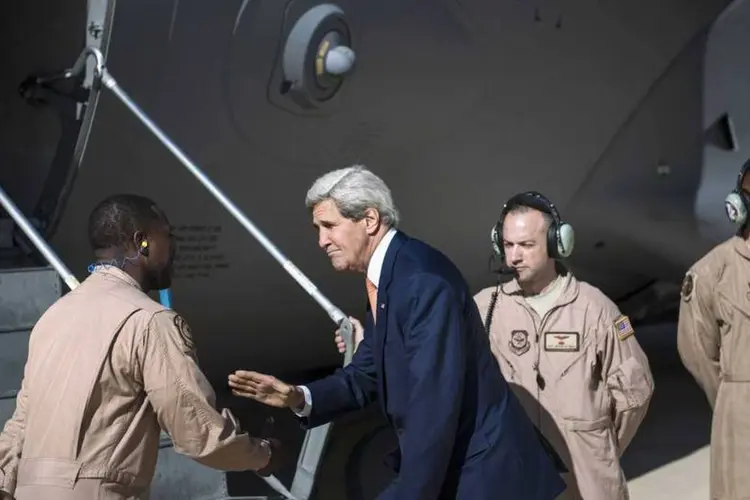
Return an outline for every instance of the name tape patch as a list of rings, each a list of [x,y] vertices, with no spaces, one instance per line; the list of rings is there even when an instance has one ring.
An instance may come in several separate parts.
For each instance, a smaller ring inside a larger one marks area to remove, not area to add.
[[[634,334],[634,330],[632,326],[628,316],[622,315],[614,322],[615,330],[619,339],[621,341],[626,339]]]
[[[546,332],[544,335],[545,349],[546,351],[569,352],[576,352],[580,350],[580,334],[576,332]]]

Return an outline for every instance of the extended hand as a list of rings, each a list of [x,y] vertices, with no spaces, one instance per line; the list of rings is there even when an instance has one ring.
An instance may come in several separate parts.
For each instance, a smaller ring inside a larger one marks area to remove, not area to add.
[[[304,405],[304,395],[295,387],[279,380],[272,376],[250,371],[245,371],[239,370],[229,375],[229,385],[232,389],[233,395],[249,398],[270,406],[281,408],[286,408],[301,409]]]
[[[360,342],[363,340],[364,330],[361,324],[357,319],[353,317],[349,317],[353,327],[353,332],[354,350],[355,352]],[[335,341],[339,352],[343,354],[346,350],[346,346],[343,338],[341,334],[339,328],[335,332]]]

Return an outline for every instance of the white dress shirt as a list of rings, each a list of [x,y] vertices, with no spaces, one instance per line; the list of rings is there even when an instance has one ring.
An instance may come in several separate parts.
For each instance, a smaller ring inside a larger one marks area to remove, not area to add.
[[[374,284],[376,288],[379,287],[379,281],[387,250],[392,240],[398,231],[394,228],[390,228],[378,244],[375,249],[368,264],[367,273],[367,278]],[[303,408],[300,412],[292,411],[300,417],[308,417],[312,408],[312,400],[310,390],[305,386],[296,386],[303,391],[305,403]]]

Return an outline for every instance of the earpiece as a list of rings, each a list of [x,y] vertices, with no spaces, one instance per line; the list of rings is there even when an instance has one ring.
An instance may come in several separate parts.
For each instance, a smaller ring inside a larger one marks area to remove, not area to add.
[[[735,188],[729,193],[725,199],[725,208],[726,214],[729,220],[736,225],[742,227],[748,222],[748,213],[750,210],[750,196],[742,188],[743,179],[750,169],[750,160],[747,160],[743,166],[737,178]]]
[[[144,256],[148,256],[149,252],[148,247],[148,242],[145,240],[143,240],[140,245],[140,249],[139,250],[140,254]]]
[[[521,205],[537,209],[551,215],[553,220],[547,235],[548,256],[557,260],[565,259],[572,255],[575,243],[575,233],[573,227],[562,220],[554,204],[538,192],[530,191],[515,195],[508,200],[502,208],[499,220],[491,230],[491,241],[495,254],[504,261],[505,257],[502,239],[504,218],[511,208]]]

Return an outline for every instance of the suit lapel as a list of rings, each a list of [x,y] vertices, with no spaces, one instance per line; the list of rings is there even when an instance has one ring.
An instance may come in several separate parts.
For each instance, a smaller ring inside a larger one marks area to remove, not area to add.
[[[388,289],[393,277],[393,270],[398,253],[404,244],[409,238],[399,230],[393,238],[386,252],[379,280],[377,298],[375,306],[377,309],[377,321],[373,324],[372,313],[368,318],[369,325],[373,330],[374,334],[373,338],[376,354],[376,360],[381,376],[378,377],[379,391],[381,395],[384,413],[387,411],[387,398],[384,348],[387,335],[388,319]]]

